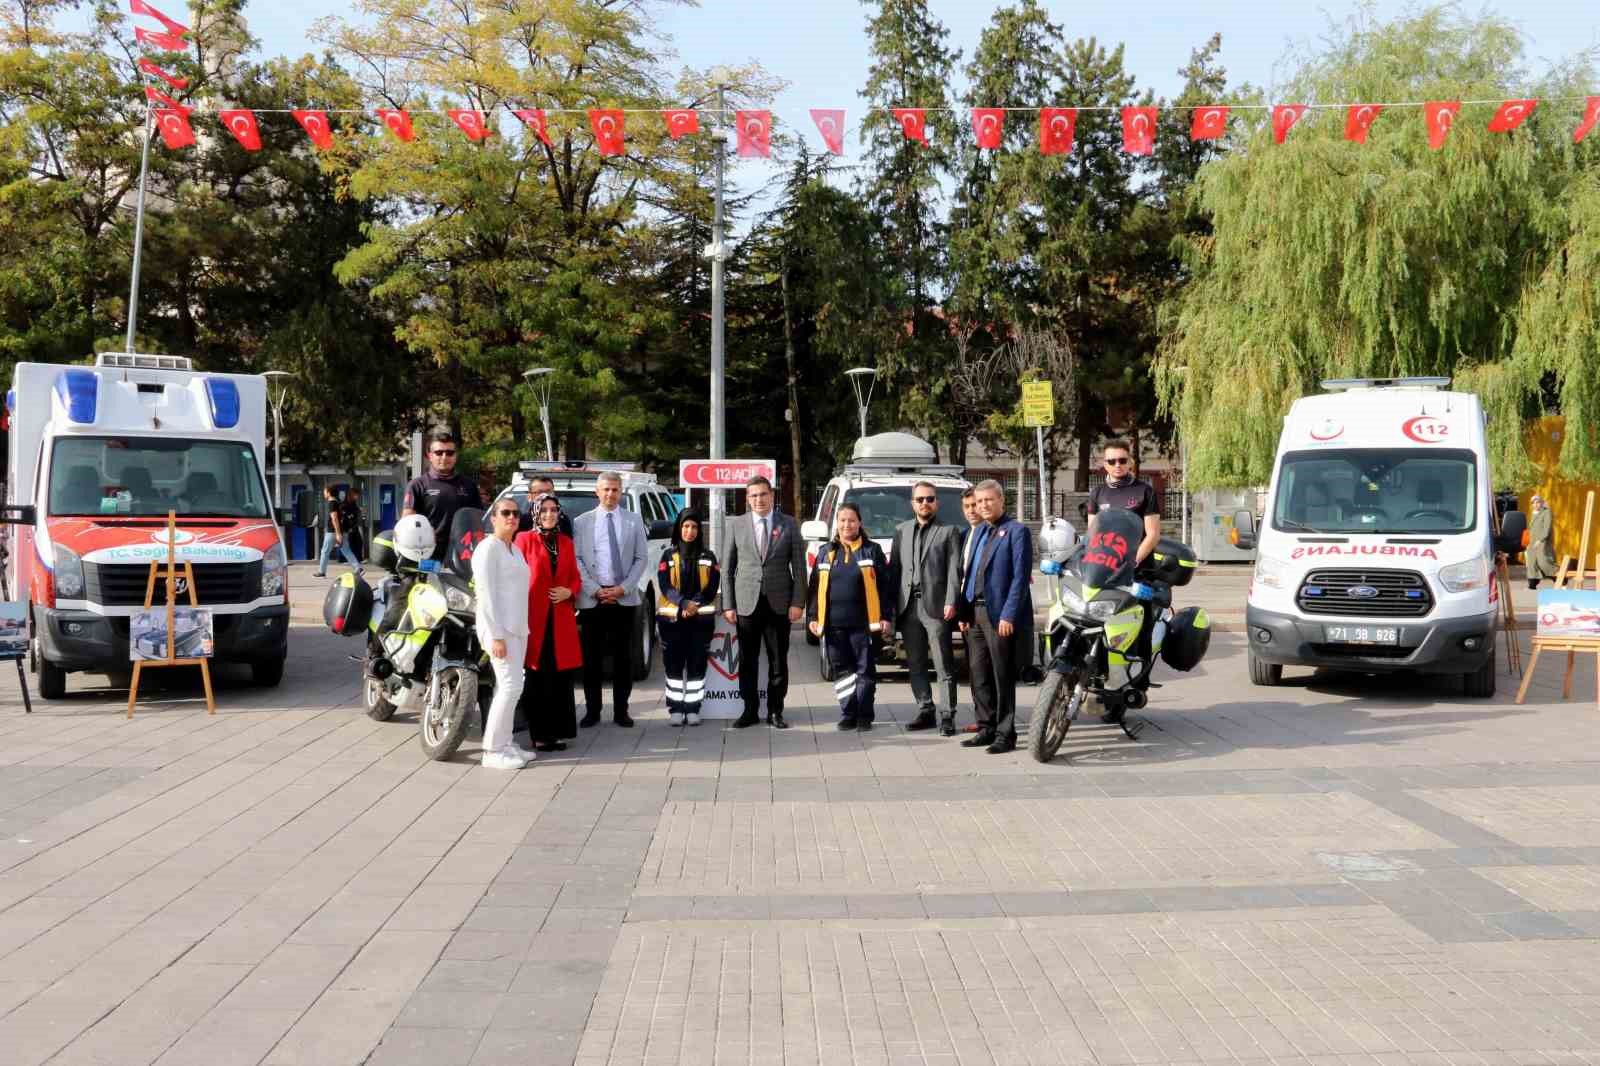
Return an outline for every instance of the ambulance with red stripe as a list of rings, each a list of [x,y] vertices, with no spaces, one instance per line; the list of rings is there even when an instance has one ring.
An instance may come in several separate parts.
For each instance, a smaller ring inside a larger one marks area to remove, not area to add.
[[[10,525],[6,573],[12,597],[28,599],[29,659],[42,697],[63,697],[69,672],[110,672],[129,667],[129,620],[145,603],[150,563],[168,559],[168,512],[176,514],[176,561],[192,563],[198,603],[213,614],[216,659],[248,664],[258,685],[276,685],[284,672],[289,619],[286,552],[264,474],[267,396],[264,377],[196,372],[187,358],[103,353],[93,366],[18,363],[5,402],[9,422],[5,516]],[[165,603],[165,591],[158,583],[154,602]],[[189,589],[182,587],[177,601],[187,604]]]

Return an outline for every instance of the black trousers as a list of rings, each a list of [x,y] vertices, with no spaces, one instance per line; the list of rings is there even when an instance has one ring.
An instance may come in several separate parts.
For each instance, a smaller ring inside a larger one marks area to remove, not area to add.
[[[759,715],[760,687],[757,675],[760,651],[764,647],[767,658],[767,705],[769,715],[782,715],[787,688],[787,660],[791,629],[787,613],[774,610],[763,596],[751,614],[739,616],[737,626],[740,655],[739,667],[740,691],[746,717]]]
[[[997,738],[1016,739],[1016,688],[1018,675],[1017,632],[1008,638],[1001,638],[988,616],[986,608],[981,604],[976,606],[974,619],[967,630],[969,662],[975,715],[980,731],[992,731]]]
[[[707,612],[703,619],[685,620],[659,623],[668,713],[699,713],[703,702],[708,650],[714,627],[714,617]]]
[[[835,677],[834,688],[842,719],[871,724],[875,718],[875,645],[872,635],[863,627],[848,628],[828,626],[824,632],[824,642]]]
[[[580,636],[583,655],[583,681],[587,714],[598,715],[602,705],[602,668],[605,657],[610,654],[614,659],[612,674],[613,716],[627,711],[632,685],[632,668],[631,655],[636,607],[612,603],[598,605],[579,612]]]

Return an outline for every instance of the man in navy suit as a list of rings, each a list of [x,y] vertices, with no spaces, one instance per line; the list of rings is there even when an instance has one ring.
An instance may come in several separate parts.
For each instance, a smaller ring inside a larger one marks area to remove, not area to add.
[[[1003,486],[991,479],[977,484],[974,494],[982,524],[972,528],[964,557],[971,560],[962,576],[963,631],[968,635],[969,664],[978,732],[962,744],[967,747],[984,747],[991,755],[1012,752],[1016,746],[1016,680],[1032,659],[1033,609],[1030,586],[1032,557],[1030,533],[1023,524],[1005,513]]]

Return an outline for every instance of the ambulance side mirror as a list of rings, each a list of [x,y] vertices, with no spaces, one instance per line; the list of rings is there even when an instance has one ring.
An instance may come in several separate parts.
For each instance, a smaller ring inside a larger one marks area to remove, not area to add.
[[[17,505],[0,505],[0,524],[6,524],[30,526],[34,525],[36,520],[36,508],[30,504],[19,504]]]
[[[294,508],[279,507],[274,509],[275,520],[279,526],[287,527],[295,524],[297,515]]]
[[[1229,538],[1231,543],[1236,547],[1247,550],[1255,549],[1257,536],[1254,513],[1247,510],[1235,511],[1233,518],[1233,526]]]
[[[804,540],[811,541],[826,541],[829,536],[828,524],[823,521],[813,519],[801,524],[801,535]]]

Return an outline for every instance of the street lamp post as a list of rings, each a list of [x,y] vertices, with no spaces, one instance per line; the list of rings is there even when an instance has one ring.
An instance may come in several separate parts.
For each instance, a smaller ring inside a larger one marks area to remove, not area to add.
[[[550,376],[555,371],[551,367],[535,367],[524,371],[522,375],[534,391],[539,404],[539,410],[545,442],[547,461],[553,461],[553,449],[549,409],[549,397],[551,385]]]
[[[286,379],[295,377],[293,373],[276,370],[264,372],[263,377],[268,378],[268,395],[272,405],[274,437],[274,494],[275,506],[283,507],[281,476],[281,408],[287,393],[287,381],[279,381],[280,387],[275,401],[271,396],[271,386],[274,379]]]
[[[845,371],[845,375],[850,379],[857,402],[860,436],[864,438],[867,434],[867,421],[868,411],[878,371],[872,368],[859,367]]]

